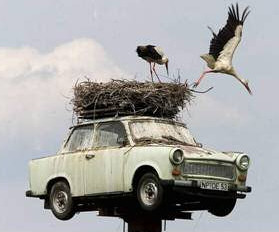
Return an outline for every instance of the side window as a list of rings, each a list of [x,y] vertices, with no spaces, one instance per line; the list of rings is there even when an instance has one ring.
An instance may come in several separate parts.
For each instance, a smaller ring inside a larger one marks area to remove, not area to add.
[[[90,126],[84,126],[78,127],[72,132],[70,137],[64,149],[64,151],[68,152],[72,152],[82,150],[91,148],[93,143],[93,138],[94,126],[92,125],[88,125]]]
[[[94,142],[94,146],[98,147],[102,147],[119,146],[123,145],[127,142],[127,138],[126,133],[124,126],[121,122],[109,122],[107,123],[102,123],[97,126],[95,136]]]

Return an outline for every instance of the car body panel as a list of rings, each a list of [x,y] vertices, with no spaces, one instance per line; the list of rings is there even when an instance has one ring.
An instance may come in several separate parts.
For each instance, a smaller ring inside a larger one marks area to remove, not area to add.
[[[119,144],[119,146],[105,147],[94,147],[74,152],[67,152],[65,148],[69,137],[65,139],[60,150],[56,155],[33,160],[29,162],[30,190],[33,196],[46,196],[48,184],[55,179],[60,178],[64,178],[69,184],[71,191],[73,197],[79,197],[112,193],[129,193],[133,191],[133,180],[138,169],[144,167],[149,167],[153,169],[161,180],[186,181],[214,180],[226,182],[232,185],[246,187],[246,182],[247,170],[241,171],[236,165],[236,158],[243,153],[231,152],[220,152],[199,147],[184,124],[167,119],[160,119],[151,117],[129,116],[125,117],[95,120],[82,123],[71,128],[69,135],[70,136],[75,128],[93,124],[97,127],[100,123],[117,122],[122,122],[126,131],[126,144]],[[210,165],[233,166],[235,171],[234,178],[228,179],[211,175],[190,175],[184,172],[183,166],[187,162],[192,162],[211,169]],[[184,139],[188,142],[184,144],[176,143],[170,139],[143,141],[136,141],[145,133],[148,135],[165,135],[175,133],[179,135],[180,139]],[[180,165],[173,164],[170,160],[170,156],[177,148],[184,152],[184,162]],[[153,124],[159,122],[160,127],[158,132]],[[173,170],[181,171],[181,175],[173,175]],[[136,122],[146,122],[144,129]],[[239,176],[245,177],[245,180],[239,180]],[[131,124],[137,128],[132,129]]]

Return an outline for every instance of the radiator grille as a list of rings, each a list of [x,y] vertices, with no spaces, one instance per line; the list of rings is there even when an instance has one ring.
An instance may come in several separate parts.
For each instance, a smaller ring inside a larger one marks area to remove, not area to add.
[[[186,162],[185,161],[183,170],[184,174],[191,175],[198,175],[209,176],[225,178],[229,179],[233,179],[235,175],[235,167],[231,165],[214,164],[196,163],[193,162],[193,163]]]

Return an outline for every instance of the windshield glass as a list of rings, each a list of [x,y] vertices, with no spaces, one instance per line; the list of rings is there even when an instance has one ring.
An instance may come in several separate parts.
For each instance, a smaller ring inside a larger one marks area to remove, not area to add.
[[[182,125],[172,123],[167,121],[159,120],[148,120],[144,121],[139,121],[131,122],[130,126],[134,141],[137,143],[140,142],[162,142],[160,143],[166,142],[172,144],[182,144],[196,146],[196,144],[194,139],[187,128]]]

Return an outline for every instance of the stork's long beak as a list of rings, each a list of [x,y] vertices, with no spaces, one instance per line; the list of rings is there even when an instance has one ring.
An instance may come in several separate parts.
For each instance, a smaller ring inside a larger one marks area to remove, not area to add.
[[[253,96],[253,94],[250,88],[249,87],[248,82],[247,84],[246,82],[245,87],[251,96],[252,94]]]
[[[169,76],[168,65],[168,60],[165,64],[166,69],[167,73],[168,77]]]

